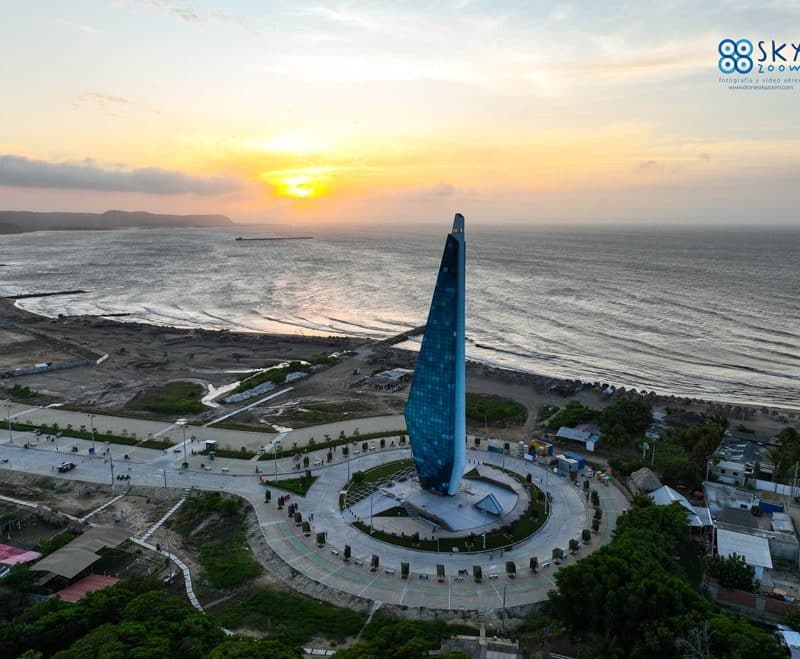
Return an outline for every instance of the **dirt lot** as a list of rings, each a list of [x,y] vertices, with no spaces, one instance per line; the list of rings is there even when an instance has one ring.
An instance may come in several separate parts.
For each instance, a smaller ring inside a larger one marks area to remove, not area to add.
[[[5,470],[0,470],[0,494],[41,505],[79,518],[96,509],[114,496],[109,486],[96,485]],[[135,535],[142,533],[159,520],[180,496],[180,491],[160,488],[132,488],[127,495],[90,519],[92,523],[113,525],[117,516],[121,519],[121,523]],[[12,504],[2,503],[8,508]]]
[[[48,362],[58,363],[73,360],[75,356],[44,340],[21,331],[0,328],[0,372],[9,370],[31,368],[37,363]]]
[[[7,387],[13,384],[27,385],[43,393],[74,405],[119,410],[142,389],[161,385],[176,380],[194,381],[206,386],[219,387],[239,379],[242,372],[297,359],[308,359],[359,346],[363,341],[338,337],[316,337],[183,329],[121,322],[95,317],[71,317],[50,319],[23,312],[4,300],[0,300],[0,319],[19,323],[109,355],[108,359],[99,366],[70,369],[0,381],[0,386]],[[0,343],[0,353],[8,363],[28,360],[31,349],[26,342],[12,343],[9,337],[7,346]]]

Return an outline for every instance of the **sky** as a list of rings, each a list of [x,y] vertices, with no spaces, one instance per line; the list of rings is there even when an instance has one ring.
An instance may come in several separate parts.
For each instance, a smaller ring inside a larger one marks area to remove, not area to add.
[[[797,210],[800,200],[800,78],[791,90],[733,90],[717,66],[721,38],[800,42],[800,3],[790,0],[711,2],[516,2],[455,0],[346,2],[169,0],[30,0],[0,3],[0,209],[102,211],[111,208],[183,213],[225,213],[238,222],[287,222],[306,226],[442,222],[458,210],[480,224],[719,224],[800,226]]]

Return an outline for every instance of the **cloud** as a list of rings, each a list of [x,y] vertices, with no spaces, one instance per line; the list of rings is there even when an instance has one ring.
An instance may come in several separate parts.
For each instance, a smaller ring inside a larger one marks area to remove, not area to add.
[[[180,6],[168,0],[149,0],[148,4],[150,8],[160,11],[164,11],[177,18],[183,22],[191,24],[198,24],[213,21],[217,23],[232,25],[241,29],[253,35],[257,36],[261,36],[261,31],[252,26],[248,21],[243,18],[220,12],[203,13],[192,7],[186,6]],[[127,6],[133,6],[134,2],[131,0]]]
[[[168,11],[184,21],[190,23],[194,23],[201,22],[201,18],[193,9],[189,8],[169,6]]]
[[[123,97],[99,93],[86,93],[79,96],[74,104],[76,105],[93,103],[101,105],[107,105],[111,104],[120,105],[131,105],[133,102]]]
[[[214,196],[237,191],[241,186],[237,181],[223,177],[202,177],[159,168],[145,168],[131,169],[105,168],[88,159],[80,162],[64,162],[54,163],[11,155],[0,155],[0,186],[13,187],[92,190],[97,191],[130,192],[163,195],[188,194],[202,196]]]

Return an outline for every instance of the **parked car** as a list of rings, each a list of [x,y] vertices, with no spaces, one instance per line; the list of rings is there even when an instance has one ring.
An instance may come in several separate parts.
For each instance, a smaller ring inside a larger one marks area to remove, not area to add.
[[[65,462],[58,466],[58,472],[63,473],[69,472],[76,468],[76,464],[72,462]]]

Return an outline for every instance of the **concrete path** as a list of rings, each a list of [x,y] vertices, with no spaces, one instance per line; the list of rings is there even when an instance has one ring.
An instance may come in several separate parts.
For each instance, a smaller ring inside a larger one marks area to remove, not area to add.
[[[167,486],[229,492],[247,499],[253,507],[266,542],[285,563],[303,575],[330,588],[375,601],[406,606],[449,609],[490,610],[502,606],[504,588],[508,607],[544,600],[553,583],[555,567],[550,559],[554,547],[567,548],[569,541],[590,526],[590,513],[578,487],[550,473],[548,486],[554,497],[551,517],[537,533],[500,557],[497,552],[462,554],[455,552],[422,552],[383,543],[349,525],[338,507],[338,493],[351,471],[364,470],[387,461],[411,457],[408,448],[369,451],[345,462],[339,450],[333,464],[314,465],[325,458],[326,449],[309,454],[313,473],[319,477],[305,498],[293,494],[290,502],[297,503],[304,519],[313,514],[312,533],[308,539],[276,504],[279,488],[273,488],[272,503],[264,504],[264,488],[254,470],[254,463],[246,460],[229,460],[230,471],[220,471],[225,460],[215,460],[213,471],[200,470],[190,456],[191,469],[181,469],[182,453],[156,451],[139,456],[131,468],[131,485],[162,487],[166,476]],[[24,449],[20,445],[31,438],[32,433],[15,433],[14,445],[9,444],[7,432],[0,430],[0,457],[9,459],[1,468],[96,483],[110,483],[110,466],[100,458],[84,459],[72,473],[54,474],[52,468],[55,456],[52,451]],[[578,558],[608,541],[619,513],[629,505],[619,489],[594,481],[604,512],[600,533],[578,552]],[[531,473],[536,482],[545,475],[543,467],[508,456],[469,449],[467,459],[507,467],[522,474]],[[255,462],[268,477],[289,478],[298,477],[290,460]],[[515,560],[518,576],[512,580],[505,576],[505,560]],[[472,565],[481,565],[485,579],[479,585],[471,578]],[[542,567],[537,574],[530,574],[527,568],[530,556],[537,556]],[[321,549],[315,544],[316,531],[325,531],[329,542]],[[400,561],[411,563],[410,579],[400,579]],[[380,556],[380,571],[369,572],[369,560],[374,553]],[[438,584],[436,577],[436,564],[445,565],[446,581]],[[342,557],[345,543],[351,545],[354,559],[345,564]],[[470,573],[462,578],[457,571],[467,569]],[[577,559],[569,556],[567,565]],[[121,465],[114,459],[115,470]]]

